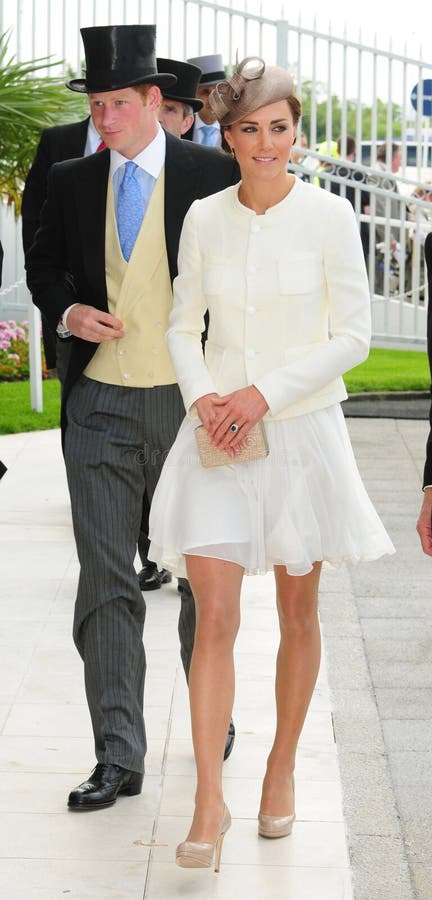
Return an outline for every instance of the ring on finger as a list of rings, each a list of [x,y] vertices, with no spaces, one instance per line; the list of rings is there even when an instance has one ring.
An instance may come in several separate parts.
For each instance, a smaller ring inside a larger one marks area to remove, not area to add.
[[[230,427],[230,431],[235,434],[237,433],[239,429],[239,425],[236,423],[232,423]]]

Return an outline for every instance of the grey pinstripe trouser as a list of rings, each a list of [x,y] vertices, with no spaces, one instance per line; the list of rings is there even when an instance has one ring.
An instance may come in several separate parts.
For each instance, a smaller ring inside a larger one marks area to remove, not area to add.
[[[184,408],[177,384],[150,388],[125,388],[101,383],[81,376],[72,390],[67,403],[68,428],[66,433],[65,456],[76,544],[81,568],[74,616],[74,640],[84,663],[86,695],[91,715],[97,762],[115,763],[133,771],[143,772],[146,740],[143,712],[143,699],[146,661],[142,638],[145,615],[145,604],[134,568],[134,560],[141,520],[143,492],[146,486],[151,499],[164,461],[184,416]],[[179,628],[183,664],[188,672],[195,628],[195,611],[190,589],[182,592]]]

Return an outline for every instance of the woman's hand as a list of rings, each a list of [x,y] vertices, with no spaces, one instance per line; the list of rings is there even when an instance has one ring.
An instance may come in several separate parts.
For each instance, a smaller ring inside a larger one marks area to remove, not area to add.
[[[194,402],[201,422],[209,433],[215,417],[217,408],[214,402],[220,399],[219,395],[216,393],[209,393],[211,394],[204,395]]]
[[[233,392],[223,397],[215,395],[207,395],[215,398],[212,401],[213,409],[211,418],[207,427],[215,445],[220,449],[228,452],[232,455],[247,444],[247,435],[250,430],[265,414],[269,408],[265,399],[256,386],[252,385]],[[238,430],[234,432],[230,429],[233,424],[238,425]]]

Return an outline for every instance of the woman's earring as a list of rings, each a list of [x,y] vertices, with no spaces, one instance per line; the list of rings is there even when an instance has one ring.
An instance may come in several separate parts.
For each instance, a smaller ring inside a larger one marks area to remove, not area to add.
[[[234,159],[236,158],[235,155],[235,150],[232,146],[230,150],[231,155]]]

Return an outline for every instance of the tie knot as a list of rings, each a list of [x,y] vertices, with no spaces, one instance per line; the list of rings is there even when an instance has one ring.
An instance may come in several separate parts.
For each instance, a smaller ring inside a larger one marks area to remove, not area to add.
[[[134,176],[135,172],[138,167],[136,163],[130,160],[125,164],[124,180],[123,178],[124,181],[128,180]]]

